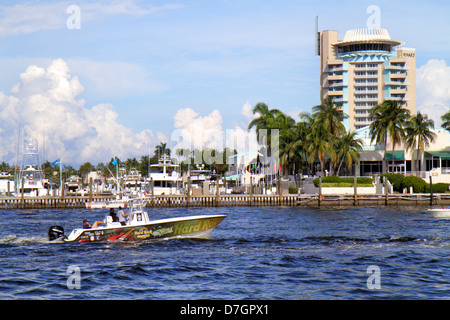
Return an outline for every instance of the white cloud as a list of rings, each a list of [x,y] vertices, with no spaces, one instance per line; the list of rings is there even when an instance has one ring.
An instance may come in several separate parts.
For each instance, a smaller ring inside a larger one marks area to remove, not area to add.
[[[425,113],[435,122],[435,126],[439,126],[442,122],[440,118],[442,115],[450,110],[450,68],[444,60],[440,60],[432,59],[416,70],[416,82],[417,88],[416,107],[417,111]]]
[[[174,127],[176,128],[172,133],[171,138],[172,148],[175,152],[178,149],[188,149],[192,150],[196,148],[200,149],[209,148],[221,150],[226,146],[232,150],[235,149],[239,152],[256,151],[259,149],[256,138],[256,134],[254,130],[249,131],[237,124],[232,128],[223,128],[222,121],[222,117],[219,111],[215,110],[205,116],[201,116],[190,108],[184,108],[178,110],[174,117]],[[242,110],[247,109],[247,103]]]
[[[66,11],[69,6],[74,5],[73,1],[64,1],[55,3],[33,3],[19,4],[12,6],[0,6],[0,36],[6,36],[32,33],[41,30],[50,30],[66,28],[66,20],[71,16]],[[164,11],[182,8],[183,6],[175,4],[168,4],[160,6],[148,6],[144,7],[136,4],[131,0],[126,1],[108,1],[100,3],[92,3],[85,1],[75,3],[79,6],[81,15],[81,24],[87,21],[98,20],[110,15],[128,15],[139,16],[153,14]]]
[[[183,148],[199,148],[199,149],[207,147],[221,149],[223,148],[223,138],[221,142],[218,138],[222,133],[222,116],[218,110],[214,110],[210,114],[203,117],[199,116],[192,108],[184,108],[178,110],[174,117],[174,126],[177,130],[171,135],[175,138],[174,134],[179,137],[183,136]]]
[[[124,158],[147,154],[149,149],[149,143],[154,144],[158,143],[151,130],[143,130],[137,133],[118,122],[118,115],[111,104],[100,104],[89,108],[85,108],[85,101],[79,97],[84,89],[77,77],[71,75],[67,63],[61,59],[53,61],[48,68],[31,65],[20,76],[20,82],[14,86],[9,96],[0,91],[0,119],[2,126],[0,133],[0,140],[5,141],[0,148],[0,157],[9,162],[16,153],[16,145],[19,123],[23,128],[25,135],[36,139],[40,142],[45,140],[46,160],[62,157],[66,163],[79,164],[88,161],[94,163],[107,161],[115,155]]]
[[[250,104],[248,100],[244,105],[241,110],[241,115],[249,122],[250,122],[257,116],[255,115],[254,115],[252,111],[253,107]]]

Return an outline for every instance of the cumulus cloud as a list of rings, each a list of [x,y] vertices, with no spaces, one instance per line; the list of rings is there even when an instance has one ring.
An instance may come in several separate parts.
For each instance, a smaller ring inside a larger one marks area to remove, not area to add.
[[[223,128],[223,122],[221,114],[218,110],[214,110],[208,115],[202,116],[190,108],[184,108],[178,110],[174,117],[174,130],[171,136],[172,150],[183,149],[187,149],[191,150],[208,148],[222,150],[226,147],[232,150],[235,149],[239,152],[257,151],[259,148],[256,138],[256,134],[254,130],[249,131],[245,128],[237,124],[230,128]],[[245,111],[250,103],[246,103],[243,108],[243,114],[245,117]]]
[[[450,110],[450,68],[444,60],[440,60],[432,59],[416,70],[416,82],[417,86],[416,109],[421,112],[425,113],[435,122],[435,126],[439,126],[442,122],[440,118],[442,115]]]
[[[72,76],[66,61],[59,59],[54,61],[46,68],[31,65],[20,76],[20,81],[11,89],[10,96],[0,91],[0,120],[2,124],[0,137],[3,142],[0,148],[0,158],[9,161],[15,156],[19,126],[23,131],[23,135],[36,139],[41,143],[45,140],[46,160],[50,160],[62,157],[66,163],[80,164],[87,161],[94,163],[106,161],[115,155],[124,158],[147,154],[149,149],[149,143],[156,144],[157,142],[151,130],[136,132],[118,122],[118,115],[111,104],[100,104],[89,108],[85,106],[85,101],[79,97],[84,90],[77,76]]]
[[[255,118],[255,116],[252,111],[253,108],[248,101],[244,104],[244,105],[241,110],[241,114],[246,120],[250,122],[251,121]]]

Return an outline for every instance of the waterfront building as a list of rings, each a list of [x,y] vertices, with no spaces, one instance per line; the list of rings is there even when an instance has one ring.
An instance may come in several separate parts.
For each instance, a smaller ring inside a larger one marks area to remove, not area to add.
[[[338,37],[338,31],[330,30],[318,32],[317,53],[320,57],[320,101],[331,97],[335,104],[339,105],[346,116],[342,121],[347,131],[356,131],[358,135],[364,142],[363,150],[360,155],[360,160],[355,169],[357,175],[365,176],[376,175],[386,171],[407,174],[418,174],[427,181],[431,175],[435,182],[445,182],[450,183],[450,133],[440,128],[433,130],[438,137],[417,160],[417,150],[406,150],[402,144],[396,144],[394,154],[392,150],[392,145],[389,139],[386,146],[382,144],[374,145],[370,142],[369,126],[372,121],[369,116],[370,109],[386,100],[396,100],[414,116],[416,112],[416,83],[415,79],[416,61],[416,50],[412,48],[406,48],[404,42],[392,39],[386,29],[356,29],[347,31],[341,41]]]
[[[330,96],[336,104],[342,105],[342,110],[348,117],[343,120],[345,128],[350,131],[368,126],[371,122],[369,115],[370,109],[386,100],[397,100],[406,108],[410,110],[411,114],[415,114],[415,49],[405,48],[402,41],[392,40],[387,30],[383,29],[355,29],[346,32],[343,40],[338,40],[338,32],[330,30],[319,32],[318,52],[320,56],[320,97],[321,101]]]

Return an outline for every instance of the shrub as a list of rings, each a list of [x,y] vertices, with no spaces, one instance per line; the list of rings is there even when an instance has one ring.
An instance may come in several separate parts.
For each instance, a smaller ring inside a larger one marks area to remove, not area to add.
[[[386,177],[393,186],[394,191],[398,192],[402,192],[402,187],[403,179],[404,179],[403,175],[399,174],[386,173],[381,175],[382,177]],[[384,180],[383,181],[384,183]]]
[[[296,187],[289,187],[289,194],[297,194],[298,192],[298,188]]]
[[[449,191],[449,184],[447,183],[433,183],[433,193],[445,193]],[[426,184],[426,191],[424,192],[430,193],[430,184]]]
[[[322,177],[322,186],[325,187],[350,187],[354,186],[354,177],[344,177],[332,176]],[[357,177],[357,186],[372,186],[373,180],[372,178],[368,177]],[[313,182],[316,187],[319,187],[319,178],[315,178]]]
[[[426,192],[426,186],[427,184],[422,178],[413,176],[408,176],[410,177],[405,177],[402,182],[402,189],[405,188],[409,189],[412,185],[413,189],[413,193],[422,193]]]
[[[327,177],[323,177],[322,180],[323,183],[339,183],[341,180],[341,178],[337,176],[325,176]]]

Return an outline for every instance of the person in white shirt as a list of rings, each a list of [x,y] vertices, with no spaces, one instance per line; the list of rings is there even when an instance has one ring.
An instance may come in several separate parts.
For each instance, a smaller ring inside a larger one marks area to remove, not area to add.
[[[119,221],[123,226],[126,225],[126,221],[125,218],[128,214],[129,213],[124,213],[124,211],[123,211],[121,206],[119,206],[118,217],[119,217]]]

